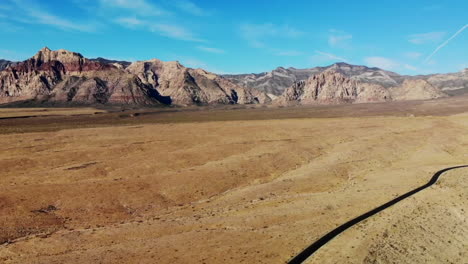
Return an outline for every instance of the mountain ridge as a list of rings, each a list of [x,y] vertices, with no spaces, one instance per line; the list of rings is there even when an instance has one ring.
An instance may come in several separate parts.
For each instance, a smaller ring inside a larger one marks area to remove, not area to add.
[[[0,103],[8,103],[16,101],[27,101],[41,103],[60,102],[64,103],[95,104],[178,105],[219,104],[251,104],[262,103],[270,99],[257,91],[241,87],[218,75],[185,67],[177,62],[164,62],[157,59],[132,63],[125,67],[122,62],[103,59],[87,59],[79,53],[61,49],[53,51],[45,46],[32,57],[22,62],[11,65],[0,72]]]
[[[328,70],[332,70],[340,72],[350,78],[364,82],[378,84],[387,88],[399,86],[406,80],[411,79],[424,79],[434,86],[445,91],[449,94],[454,95],[468,93],[468,69],[463,70],[455,73],[435,74],[421,75],[402,75],[376,67],[369,67],[361,65],[354,65],[343,62],[339,62],[328,66],[300,69],[293,67],[283,68],[285,67],[279,67],[269,72],[242,74],[228,74],[223,76],[238,84],[244,85],[248,87],[258,89],[267,93],[277,96],[281,95],[287,88],[293,85],[296,81],[306,80],[310,77]]]

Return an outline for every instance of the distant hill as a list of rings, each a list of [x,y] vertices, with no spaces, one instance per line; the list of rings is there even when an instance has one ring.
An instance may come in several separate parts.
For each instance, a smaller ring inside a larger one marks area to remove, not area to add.
[[[0,71],[4,70],[6,68],[11,65],[13,65],[16,63],[11,61],[0,59]]]
[[[415,76],[401,75],[394,72],[384,70],[379,68],[362,66],[345,63],[337,63],[332,65],[324,67],[317,67],[305,69],[287,68],[279,67],[272,71],[263,73],[253,74],[223,75],[227,78],[238,84],[257,89],[276,96],[281,95],[287,88],[292,86],[295,82],[304,81],[314,75],[327,71],[331,71],[338,72],[351,79],[366,83],[378,84],[386,88],[395,87],[403,84],[405,80],[421,79],[425,80],[435,87],[440,89],[449,94],[454,95],[468,93],[468,69],[457,73],[442,74],[422,75]]]
[[[445,97],[448,96],[438,88],[434,87],[425,80],[420,79],[410,80],[406,80],[401,84],[391,87],[385,87],[377,83],[372,83],[359,80],[348,77],[340,71],[330,68],[321,73],[310,77],[306,80],[296,82],[290,87],[285,90],[282,95],[277,98],[274,103],[282,105],[303,104],[332,104],[355,103],[364,103],[394,101],[419,100],[427,100]]]
[[[106,64],[119,64],[123,66],[123,68],[125,68],[129,66],[132,62],[124,61],[115,60],[111,60],[100,57],[92,59],[88,59],[91,61],[95,61]]]

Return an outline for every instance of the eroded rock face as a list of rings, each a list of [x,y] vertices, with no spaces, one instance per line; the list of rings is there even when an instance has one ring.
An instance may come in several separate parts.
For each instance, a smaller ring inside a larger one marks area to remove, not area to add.
[[[431,85],[442,90],[448,94],[455,95],[468,93],[468,69],[465,69],[456,73],[438,74],[423,76]]]
[[[435,87],[425,80],[419,79],[414,80],[405,80],[402,85],[391,89],[390,90],[393,100],[399,101],[410,100],[424,100],[435,99],[444,97],[448,96],[439,89]]]
[[[16,64],[15,63],[11,61],[0,59],[0,71],[1,71],[12,65]]]
[[[383,102],[391,100],[391,98],[388,90],[381,86],[376,84],[362,83],[358,81],[348,78],[342,74],[335,71],[329,71],[316,75],[315,75],[304,81],[297,82],[283,93],[275,102],[279,104],[292,104],[296,103],[305,104],[331,104],[352,103]]]
[[[267,100],[266,98],[260,98],[261,94],[255,97],[255,92],[249,89],[239,86],[228,80],[215,74],[199,69],[192,69],[184,67],[177,61],[165,62],[155,59],[147,61],[134,62],[126,68],[127,71],[138,76],[144,83],[149,84],[156,88],[162,95],[171,97],[174,103],[180,105],[207,104],[252,104]]]
[[[81,54],[62,50],[52,51],[47,48],[43,48],[34,56],[27,60],[0,72],[0,102],[11,102],[17,100],[34,100],[56,102],[71,102],[83,104],[103,104],[108,103],[131,104],[158,104],[168,102],[167,98],[160,96],[158,92],[148,85],[143,84],[139,79],[111,64],[107,64],[96,61],[91,61],[85,58]]]
[[[310,77],[327,71],[334,72],[338,72],[351,79],[367,83],[377,84],[387,88],[401,84],[404,77],[393,72],[387,71],[377,68],[372,68],[364,66],[354,65],[341,62],[325,67],[317,67],[306,69],[287,68],[279,67],[272,71],[256,74],[225,75],[225,77],[240,85],[256,89],[277,96],[281,95],[287,88],[291,87],[294,83],[307,80]]]
[[[137,62],[127,65],[120,62],[101,59],[91,60],[84,58],[81,54],[64,50],[53,51],[47,48],[43,48],[33,57],[25,61],[9,67],[0,72],[0,103],[28,100],[47,102],[70,102],[82,104],[151,104],[173,104],[182,105],[205,104],[250,104],[268,101],[268,97],[262,93],[239,86],[220,76],[198,69],[192,69],[186,68],[177,62],[165,62],[155,59],[149,61]]]

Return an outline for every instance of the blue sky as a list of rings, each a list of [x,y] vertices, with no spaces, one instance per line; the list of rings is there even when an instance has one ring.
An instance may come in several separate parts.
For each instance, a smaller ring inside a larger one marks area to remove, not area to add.
[[[267,0],[235,0],[68,0],[0,0],[0,58],[15,60],[24,60],[35,54],[40,48],[47,46],[52,49],[65,49],[79,52],[88,57],[102,57],[125,60],[144,60],[155,58],[166,60],[178,60],[188,67],[201,67],[217,73],[244,73],[268,71],[280,66],[302,68],[329,65],[338,61],[378,67],[404,74],[417,74],[455,72],[468,67],[468,0],[357,1],[339,0],[319,1]]]

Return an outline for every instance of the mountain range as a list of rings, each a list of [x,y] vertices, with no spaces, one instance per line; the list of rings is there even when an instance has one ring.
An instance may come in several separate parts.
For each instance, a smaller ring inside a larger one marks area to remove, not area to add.
[[[265,103],[269,98],[261,92],[237,85],[227,79],[200,69],[194,69],[186,68],[176,61],[170,62],[164,62],[156,59],[131,63],[107,60],[102,58],[94,59],[84,58],[81,54],[65,50],[52,51],[46,47],[42,49],[31,58],[25,61],[11,64],[0,72],[0,103],[7,103],[19,101],[38,104],[45,103],[102,104],[153,105],[173,105],[234,104],[250,104]]]
[[[270,72],[232,75],[223,75],[227,78],[240,85],[260,90],[274,96],[279,96],[288,88],[292,86],[295,82],[304,81],[310,77],[323,72],[332,71],[338,72],[351,79],[367,83],[378,84],[386,88],[401,86],[405,80],[409,80],[420,79],[428,81],[433,86],[442,90],[448,94],[453,95],[468,93],[468,69],[457,73],[422,75],[415,76],[401,75],[394,72],[384,70],[379,68],[354,65],[341,62],[325,67],[317,67],[306,69],[287,68],[279,67]]]
[[[237,104],[260,104],[269,103],[285,105],[292,104],[329,104],[382,102],[394,100],[424,100],[468,93],[468,69],[458,73],[408,76],[377,68],[338,63],[325,67],[302,69],[277,67],[274,71],[255,74],[219,75],[200,69],[188,68],[176,61],[165,62],[157,59],[132,62],[113,60],[102,58],[88,59],[78,53],[65,50],[52,51],[46,47],[39,51],[31,58],[21,62],[15,62],[0,60],[0,103],[23,102],[37,104],[68,104],[169,105],[187,106],[192,105]]]

